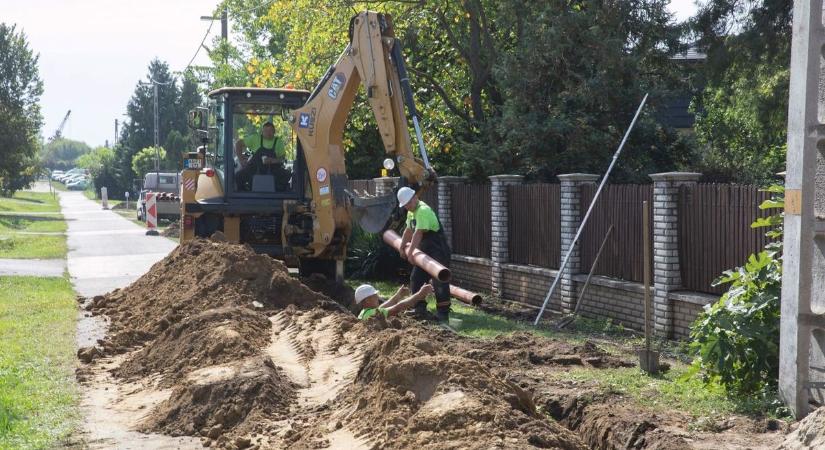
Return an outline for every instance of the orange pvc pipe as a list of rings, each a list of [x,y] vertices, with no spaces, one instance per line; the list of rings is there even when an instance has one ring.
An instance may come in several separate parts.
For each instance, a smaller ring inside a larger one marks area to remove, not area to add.
[[[451,284],[450,287],[450,295],[463,302],[467,304],[478,305],[482,303],[482,299],[481,295],[467,290]]]
[[[441,282],[448,282],[451,278],[451,274],[450,270],[429,256],[417,249],[416,249],[410,262],[426,271],[427,273]],[[401,238],[394,230],[387,230],[383,235],[383,241],[400,252]]]

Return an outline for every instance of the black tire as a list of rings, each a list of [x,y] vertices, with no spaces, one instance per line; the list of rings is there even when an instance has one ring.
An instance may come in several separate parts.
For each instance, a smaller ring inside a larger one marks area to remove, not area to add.
[[[327,280],[334,281],[335,279],[335,275],[336,261],[329,259],[303,258],[299,258],[299,275],[303,277],[307,277],[313,274],[322,274]]]
[[[223,231],[223,217],[215,214],[204,214],[195,220],[194,233],[196,237],[207,238],[211,237],[216,231]]]

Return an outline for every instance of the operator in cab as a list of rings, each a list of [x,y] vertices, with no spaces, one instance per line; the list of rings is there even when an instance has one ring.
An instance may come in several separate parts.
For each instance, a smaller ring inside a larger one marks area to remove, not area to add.
[[[371,285],[365,284],[358,287],[355,291],[355,302],[362,308],[358,318],[362,320],[365,320],[379,313],[385,317],[394,316],[414,307],[422,301],[424,301],[429,294],[433,293],[433,287],[429,284],[425,284],[412,296],[409,295],[410,291],[406,286],[401,286],[395,294],[387,301],[382,301],[377,290]]]
[[[252,191],[253,176],[258,175],[273,175],[275,190],[280,191],[286,190],[291,175],[284,166],[286,154],[284,139],[276,134],[274,125],[270,120],[262,124],[261,133],[254,133],[235,143],[235,154],[240,164],[240,168],[235,176],[237,189],[241,191]],[[253,156],[247,159],[244,151],[249,150]]]
[[[399,206],[407,210],[406,228],[403,233],[399,254],[403,260],[412,261],[413,252],[418,249],[446,267],[450,266],[451,252],[441,225],[435,213],[429,205],[419,199],[415,191],[408,187],[402,187],[397,194]],[[410,275],[410,289],[415,292],[428,282],[433,285],[436,301],[436,317],[440,322],[449,320],[450,302],[450,285],[432,277],[423,269],[414,265]],[[415,307],[416,314],[420,317],[427,317],[426,301],[422,299]]]

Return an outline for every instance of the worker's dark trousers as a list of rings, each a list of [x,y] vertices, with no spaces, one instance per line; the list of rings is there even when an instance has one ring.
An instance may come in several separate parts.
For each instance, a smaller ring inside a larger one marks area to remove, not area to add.
[[[450,306],[450,285],[433,278],[424,270],[417,266],[413,266],[410,276],[410,289],[413,294],[417,292],[426,283],[431,281],[434,289],[434,294],[436,298],[437,309],[442,310],[449,310]],[[440,263],[449,268],[451,256],[451,251],[442,232],[426,232],[419,246],[420,250]]]
[[[251,189],[252,179],[255,174],[270,174],[275,176],[276,180],[276,191],[285,191],[288,186],[290,175],[289,171],[284,168],[283,164],[277,164],[265,165],[262,160],[262,156],[275,157],[274,151],[259,151],[252,156],[245,167],[237,172],[235,176],[236,180],[236,188],[240,191],[246,191]]]

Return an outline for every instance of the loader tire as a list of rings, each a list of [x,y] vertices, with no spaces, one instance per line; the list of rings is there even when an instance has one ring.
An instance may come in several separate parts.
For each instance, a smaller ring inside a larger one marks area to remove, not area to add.
[[[306,277],[316,274],[321,274],[328,280],[335,280],[335,260],[327,259],[305,258],[299,258],[299,276]]]

